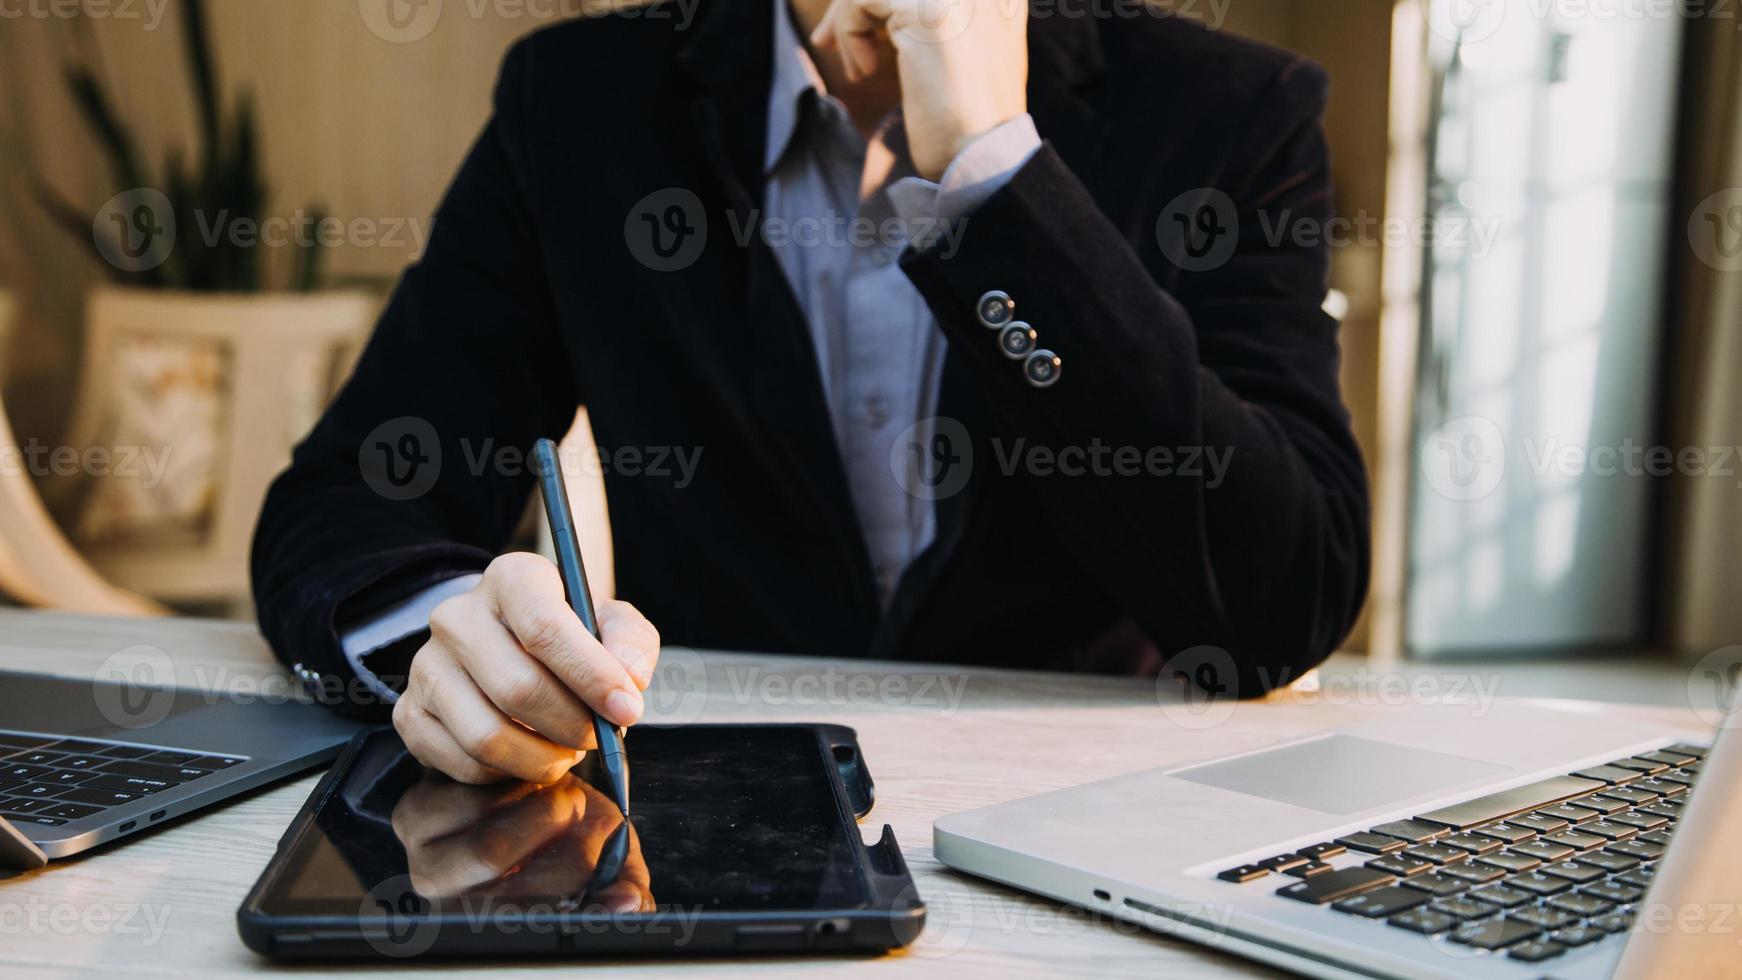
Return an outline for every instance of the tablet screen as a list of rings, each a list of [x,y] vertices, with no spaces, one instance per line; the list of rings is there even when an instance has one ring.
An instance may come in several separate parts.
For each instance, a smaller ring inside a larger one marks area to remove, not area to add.
[[[389,729],[368,737],[316,814],[312,831],[300,836],[260,909],[270,914],[367,914],[372,904],[417,901],[438,912],[477,908],[479,900],[511,901],[527,909],[712,912],[854,908],[866,893],[852,821],[838,800],[831,776],[832,758],[813,729],[798,727],[642,727],[627,735],[633,815],[627,827],[587,762],[557,784],[461,785],[420,767]]]

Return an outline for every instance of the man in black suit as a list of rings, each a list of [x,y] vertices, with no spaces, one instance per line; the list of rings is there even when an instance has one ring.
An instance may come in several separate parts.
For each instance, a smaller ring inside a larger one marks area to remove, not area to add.
[[[783,652],[1155,675],[1169,662],[1212,691],[1250,696],[1291,681],[1329,654],[1351,625],[1367,587],[1368,501],[1363,468],[1339,394],[1336,323],[1321,311],[1329,260],[1323,237],[1275,231],[1323,226],[1331,216],[1321,71],[1305,60],[1140,7],[969,0],[705,0],[690,24],[670,5],[552,27],[520,42],[505,61],[492,119],[444,200],[427,255],[406,273],[352,380],[272,489],[255,542],[254,577],[262,628],[280,655],[334,707],[365,712],[396,699],[392,717],[418,758],[463,780],[556,777],[590,745],[590,710],[625,725],[638,719],[660,641]],[[603,604],[601,645],[567,611],[554,567],[533,555],[497,557],[528,504],[530,443],[566,431],[578,405],[588,406],[605,465],[622,600]]]

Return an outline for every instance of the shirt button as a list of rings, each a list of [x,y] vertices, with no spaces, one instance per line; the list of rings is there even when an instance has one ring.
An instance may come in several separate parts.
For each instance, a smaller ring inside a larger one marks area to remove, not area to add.
[[[1006,326],[999,335],[999,345],[1005,356],[1013,360],[1023,360],[1036,350],[1038,338],[1037,331],[1026,322],[1016,321]]]
[[[865,418],[873,429],[881,429],[888,424],[890,417],[890,407],[889,400],[885,395],[879,394],[867,398],[865,404]]]

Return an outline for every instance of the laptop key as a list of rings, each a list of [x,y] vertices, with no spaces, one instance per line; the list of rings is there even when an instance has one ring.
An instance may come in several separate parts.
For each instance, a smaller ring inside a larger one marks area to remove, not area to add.
[[[1405,855],[1427,861],[1437,865],[1442,865],[1465,860],[1470,855],[1466,851],[1453,847],[1449,847],[1436,843],[1419,845],[1404,850]]]
[[[71,788],[65,785],[49,783],[32,783],[12,791],[15,796],[38,798],[51,798],[56,797]]]
[[[1623,856],[1636,860],[1626,866],[1630,867],[1640,861],[1652,861],[1662,856],[1665,847],[1659,844],[1637,840],[1630,840],[1609,845],[1604,849],[1610,857]],[[1625,866],[1614,870],[1626,870]]]
[[[1634,836],[1638,833],[1640,828],[1607,820],[1603,820],[1584,825],[1579,830],[1585,834],[1598,836],[1610,841],[1623,840]]]
[[[1505,872],[1521,872],[1535,869],[1545,860],[1554,860],[1571,853],[1570,849],[1558,848],[1559,853],[1544,858],[1542,853],[1530,854],[1521,852],[1523,848],[1536,847],[1548,851],[1550,847],[1539,842],[1531,842],[1498,854],[1485,855],[1475,859],[1475,863],[1486,865]]]
[[[1478,835],[1495,838],[1509,844],[1528,840],[1536,836],[1536,832],[1530,829],[1505,823],[1482,826],[1472,829],[1471,833]]]
[[[1559,776],[1549,779],[1488,795],[1420,815],[1417,820],[1441,824],[1461,831],[1481,824],[1490,823],[1601,788],[1604,783],[1575,776]]]
[[[64,770],[58,769],[45,776],[39,777],[38,781],[54,784],[69,785],[83,782],[93,777],[94,773],[87,770]]]
[[[1321,861],[1312,861],[1286,869],[1284,873],[1290,876],[1300,878],[1308,878],[1334,871],[1332,864]]]
[[[1610,798],[1601,794],[1578,798],[1573,805],[1593,810],[1605,815],[1621,812],[1630,808],[1632,804],[1626,801]]]
[[[198,757],[197,753],[161,750],[150,755],[143,757],[141,761],[155,764],[173,766],[184,766]]]
[[[1585,892],[1575,892],[1559,895],[1548,900],[1547,905],[1576,916],[1587,917],[1604,914],[1614,909],[1614,903]]]
[[[1275,893],[1281,896],[1313,904],[1325,904],[1385,885],[1393,884],[1396,879],[1391,875],[1384,872],[1362,867],[1349,867],[1322,874],[1283,886]]]
[[[0,801],[0,812],[25,814],[34,812],[54,804],[50,798],[9,798]]]
[[[1498,879],[1506,873],[1506,869],[1470,862],[1445,866],[1439,869],[1439,873],[1457,878],[1475,884],[1483,884]]]
[[[1685,788],[1692,786],[1695,780],[1691,774],[1679,771],[1671,771],[1659,774],[1654,778],[1659,781],[1680,785]]]
[[[1492,905],[1472,900],[1466,897],[1436,898],[1430,907],[1434,910],[1461,920],[1469,921],[1484,918],[1498,913],[1499,909]]]
[[[1694,745],[1687,743],[1676,743],[1667,747],[1664,751],[1691,756],[1697,759],[1704,759],[1709,751],[1709,747]]]
[[[1256,862],[1259,866],[1271,871],[1280,873],[1292,868],[1308,864],[1311,860],[1298,854],[1282,854]]]
[[[1639,783],[1634,785],[1614,787],[1595,794],[1595,797],[1620,801],[1635,806],[1650,803],[1657,799],[1659,794],[1643,787]]]
[[[1382,855],[1397,852],[1407,846],[1406,842],[1396,838],[1369,832],[1356,832],[1337,839],[1336,843],[1343,845],[1350,850],[1373,854]]]
[[[1422,891],[1437,897],[1448,896],[1471,888],[1471,883],[1455,877],[1435,873],[1418,875],[1402,880],[1401,885]]]
[[[1507,950],[1507,955],[1522,962],[1532,963],[1544,961],[1563,954],[1569,947],[1557,942],[1539,939],[1520,943]]]
[[[1595,929],[1585,926],[1577,926],[1569,928],[1558,930],[1551,934],[1550,938],[1568,947],[1576,947],[1589,944],[1605,937],[1607,933],[1599,929]]]
[[[1533,830],[1540,834],[1546,834],[1555,832],[1565,829],[1570,826],[1569,821],[1555,817],[1547,816],[1542,812],[1510,817],[1507,822]]]
[[[1578,917],[1557,909],[1545,907],[1526,907],[1506,913],[1509,918],[1522,922],[1541,930],[1553,930],[1578,923]]]
[[[1504,884],[1496,884],[1470,892],[1468,897],[1504,908],[1510,908],[1534,901],[1536,896],[1530,893],[1509,887]]]
[[[1502,842],[1493,839],[1465,833],[1459,833],[1438,841],[1437,845],[1456,848],[1471,854],[1487,854],[1498,850],[1503,846]]]
[[[0,772],[0,777],[4,777],[19,780],[32,780],[47,774],[52,771],[48,767],[36,765],[22,764],[15,765],[7,764]]]
[[[130,793],[109,790],[91,789],[79,787],[65,793],[58,799],[63,802],[86,804],[104,807],[116,806],[140,798]]]
[[[50,817],[45,815],[33,813],[9,818],[13,823],[46,826],[61,826],[67,823],[66,819]]]
[[[1632,842],[1642,842],[1662,846],[1667,846],[1671,839],[1671,828],[1667,828],[1639,834]]]
[[[67,804],[56,801],[55,805],[40,811],[44,816],[67,819],[79,819],[100,813],[102,808],[93,806],[78,804]]]
[[[1372,828],[1373,833],[1394,837],[1413,843],[1424,843],[1445,835],[1447,831],[1445,827],[1411,819],[1405,819],[1380,825]]]
[[[1457,924],[1457,920],[1450,916],[1427,909],[1417,909],[1388,919],[1388,924],[1426,935],[1436,935],[1447,931]]]
[[[1640,807],[1633,812],[1663,817],[1667,820],[1672,821],[1679,819],[1682,814],[1682,808],[1668,805],[1665,801]]]
[[[53,742],[50,747],[57,751],[73,754],[87,754],[94,753],[104,748],[107,743],[85,740],[68,738]]]
[[[1609,818],[1609,822],[1633,827],[1642,830],[1653,830],[1666,826],[1669,822],[1668,818],[1653,814],[1634,811],[1634,812],[1615,814]]]
[[[1660,777],[1651,777],[1632,784],[1628,788],[1647,790],[1663,797],[1677,797],[1685,795],[1687,791],[1687,784],[1664,779]]]
[[[1628,769],[1647,774],[1655,774],[1671,768],[1668,764],[1640,757],[1632,757],[1624,759],[1616,760],[1609,764],[1617,768]]]
[[[162,780],[171,783],[180,783],[209,774],[203,770],[194,770],[129,760],[117,760],[106,763],[99,771],[110,774]]]
[[[1599,765],[1575,772],[1573,775],[1606,783],[1618,785],[1634,781],[1640,778],[1642,774],[1638,771],[1610,765]]]
[[[80,785],[85,788],[107,789],[145,795],[171,788],[178,784],[162,780],[114,775],[100,774]]]
[[[7,777],[0,777],[0,793],[6,793],[16,788],[26,785],[26,780]]]
[[[59,769],[90,769],[101,765],[110,760],[103,757],[88,755],[76,755],[63,757],[54,764]]]
[[[1426,861],[1400,854],[1396,854],[1373,859],[1366,862],[1363,867],[1383,872],[1399,877],[1405,877],[1429,871],[1434,865]]]
[[[1296,853],[1315,860],[1322,860],[1340,855],[1346,852],[1347,848],[1342,843],[1321,843],[1298,849]]]
[[[1633,926],[1633,916],[1628,913],[1614,913],[1589,920],[1588,925],[1610,933],[1625,932]]]
[[[1606,876],[1607,872],[1600,868],[1574,861],[1565,861],[1545,865],[1540,869],[1540,873],[1566,879],[1577,884],[1584,884],[1599,880]]]
[[[1638,865],[1641,859],[1623,852],[1613,852],[1608,847],[1603,850],[1589,852],[1579,856],[1578,862],[1599,868],[1608,873],[1615,873],[1628,870]],[[1631,841],[1616,845],[1610,845],[1610,847],[1626,847]]]
[[[1243,883],[1265,877],[1270,873],[1268,869],[1255,865],[1248,864],[1239,866],[1220,872],[1217,876],[1220,880],[1238,883]]]
[[[1543,838],[1546,842],[1562,845],[1578,851],[1590,850],[1603,845],[1608,840],[1603,836],[1584,832],[1584,826],[1578,831],[1565,831]]]
[[[1655,876],[1655,868],[1648,866],[1635,869],[1617,876],[1614,880],[1619,883],[1633,886],[1645,889],[1649,888]]]
[[[154,750],[135,746],[113,745],[103,749],[100,754],[108,757],[122,759],[137,759],[151,754]]]
[[[37,748],[51,743],[53,739],[32,735],[9,732],[0,732],[0,751],[6,748],[19,749]]]
[[[1629,904],[1636,901],[1644,895],[1645,890],[1639,887],[1623,884],[1618,881],[1609,881],[1587,886],[1579,890],[1580,893],[1618,904]]]
[[[1561,804],[1537,811],[1538,815],[1575,824],[1586,822],[1597,818],[1600,814],[1592,809],[1578,806],[1574,804]]]
[[[247,760],[243,757],[215,756],[210,755],[198,757],[184,764],[192,768],[212,770],[218,770],[227,769],[240,764]]]
[[[1449,937],[1451,941],[1481,949],[1493,950],[1502,949],[1536,936],[1540,930],[1528,924],[1509,917],[1466,923],[1453,931]]]
[[[1542,897],[1554,895],[1571,889],[1572,883],[1564,878],[1546,875],[1539,872],[1530,872],[1512,876],[1502,881],[1504,885]]]
[[[1429,896],[1419,891],[1393,886],[1385,886],[1337,902],[1331,907],[1335,910],[1368,918],[1385,918],[1411,910],[1428,902]]]
[[[45,766],[53,764],[57,760],[63,757],[62,753],[37,750],[10,755],[6,761],[8,766],[22,765]]]

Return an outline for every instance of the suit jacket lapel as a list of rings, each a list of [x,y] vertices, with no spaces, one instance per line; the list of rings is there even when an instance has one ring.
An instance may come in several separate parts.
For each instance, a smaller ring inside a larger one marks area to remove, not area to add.
[[[717,233],[728,235],[755,230],[743,244],[744,300],[750,366],[745,384],[753,415],[767,436],[779,471],[771,477],[799,490],[815,521],[825,527],[846,564],[863,635],[868,636],[880,614],[869,554],[852,501],[819,370],[817,353],[803,311],[773,252],[759,233],[764,185],[762,171],[772,59],[773,3],[763,0],[716,0],[694,29],[694,35],[678,57],[678,64],[697,84],[690,112],[709,170],[733,220]]]

